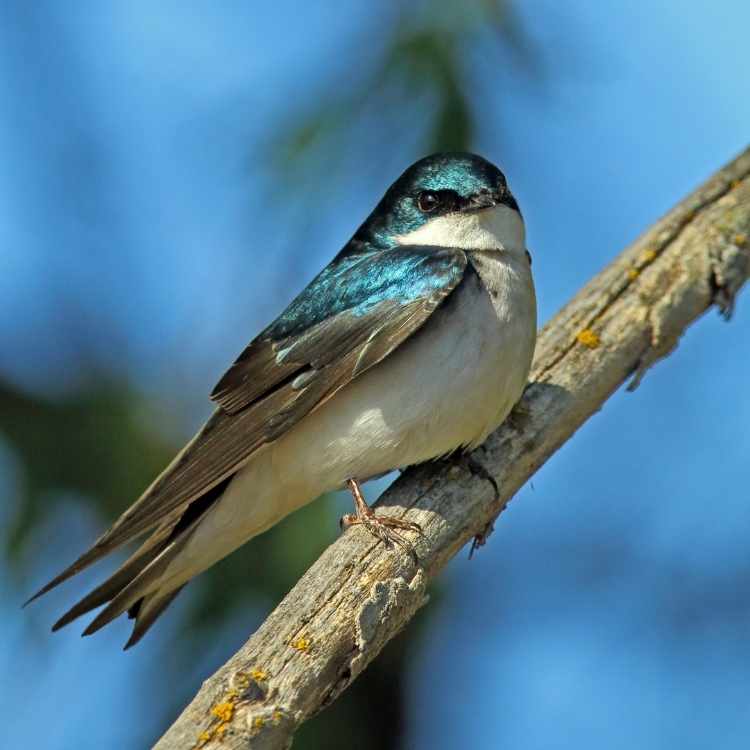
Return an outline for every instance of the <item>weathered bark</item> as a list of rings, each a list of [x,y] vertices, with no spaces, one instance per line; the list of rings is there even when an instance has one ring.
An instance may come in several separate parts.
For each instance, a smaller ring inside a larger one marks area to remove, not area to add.
[[[297,726],[334,701],[427,600],[426,585],[473,536],[489,525],[521,486],[627,378],[634,388],[647,369],[674,349],[685,328],[714,304],[728,319],[736,293],[750,274],[750,148],[683,201],[591,281],[545,327],[539,337],[530,386],[510,419],[473,453],[471,461],[460,458],[416,467],[406,472],[379,500],[380,512],[399,514],[421,525],[425,535],[415,541],[419,564],[400,550],[386,550],[357,526],[330,546],[243,647],[209,679],[156,747],[162,750],[199,746],[233,748],[283,748],[290,745]]]

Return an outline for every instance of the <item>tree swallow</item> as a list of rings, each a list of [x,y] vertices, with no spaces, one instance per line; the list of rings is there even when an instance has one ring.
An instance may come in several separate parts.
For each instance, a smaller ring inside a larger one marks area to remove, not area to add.
[[[410,166],[392,186],[354,236],[276,320],[251,341],[210,394],[218,407],[207,423],[146,490],[84,554],[31,598],[35,599],[120,546],[148,534],[144,542],[113,575],[64,614],[53,627],[54,631],[102,604],[108,604],[83,632],[88,636],[124,612],[136,621],[126,648],[136,643],[189,580],[286,516],[326,492],[348,486],[355,498],[355,512],[342,518],[343,525],[360,524],[387,543],[407,544],[404,534],[420,527],[399,519],[377,516],[364,501],[358,483],[393,470],[478,446],[502,422],[521,395],[529,374],[536,338],[536,301],[522,215],[501,171],[483,158],[465,152],[430,155]]]

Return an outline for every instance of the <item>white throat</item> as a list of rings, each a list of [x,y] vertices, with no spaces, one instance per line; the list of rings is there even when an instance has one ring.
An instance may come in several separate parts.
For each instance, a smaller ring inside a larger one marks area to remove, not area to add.
[[[433,218],[417,230],[396,237],[399,244],[447,247],[469,250],[494,250],[523,251],[525,247],[525,230],[523,220],[518,212],[504,205],[499,205],[489,208],[468,213],[455,213]]]

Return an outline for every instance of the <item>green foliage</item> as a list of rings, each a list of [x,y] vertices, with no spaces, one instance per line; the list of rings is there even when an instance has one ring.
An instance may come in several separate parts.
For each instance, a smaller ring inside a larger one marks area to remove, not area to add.
[[[350,55],[341,55],[341,78],[347,77],[348,85],[339,86],[328,84],[317,93],[315,105],[302,115],[289,117],[290,126],[282,127],[282,134],[271,147],[273,153],[282,155],[276,164],[283,172],[298,171],[299,167],[330,172],[334,154],[344,152],[340,141],[350,139],[358,123],[365,119],[369,129],[381,134],[384,153],[394,133],[394,113],[413,111],[418,103],[422,121],[415,122],[418,133],[415,144],[422,153],[471,149],[476,135],[477,103],[469,96],[473,47],[480,44],[490,64],[496,64],[500,53],[508,53],[519,69],[538,75],[534,57],[529,52],[529,44],[508,2],[501,0],[472,0],[462,3],[441,0],[427,3],[382,5],[373,15],[377,16],[364,32],[367,36],[353,46],[358,50],[372,50],[372,28],[385,27],[382,47],[370,65],[366,56],[354,65]]]
[[[3,416],[0,433],[7,441],[20,469],[20,491],[6,542],[6,552],[11,562],[18,562],[33,532],[49,518],[50,505],[61,494],[71,494],[79,497],[104,519],[111,519],[131,502],[164,466],[174,453],[174,446],[155,429],[155,425],[142,417],[146,412],[142,401],[125,383],[103,380],[61,399],[51,399],[20,392],[8,384],[0,382],[0,412]]]

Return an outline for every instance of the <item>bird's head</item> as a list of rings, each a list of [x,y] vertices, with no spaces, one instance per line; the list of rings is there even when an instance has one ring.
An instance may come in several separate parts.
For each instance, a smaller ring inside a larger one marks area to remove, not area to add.
[[[496,166],[479,156],[468,153],[440,153],[423,158],[408,168],[390,188],[355,237],[379,246],[392,247],[399,244],[448,247],[476,250],[502,249],[523,251],[525,243],[524,224],[516,201],[509,189],[505,177]]]

